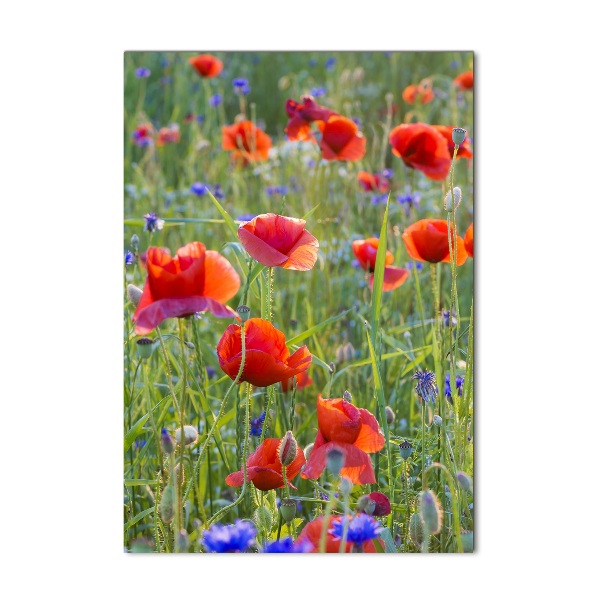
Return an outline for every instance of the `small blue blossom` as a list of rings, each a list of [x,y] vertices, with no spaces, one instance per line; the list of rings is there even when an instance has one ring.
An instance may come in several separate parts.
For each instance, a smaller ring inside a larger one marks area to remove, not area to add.
[[[168,67],[170,63],[168,59],[163,59],[160,61],[160,65],[163,69],[164,68]]]
[[[373,195],[371,199],[371,204],[375,205],[387,202],[388,194],[382,194],[380,195]]]
[[[266,191],[267,195],[271,196],[276,195],[285,195],[289,192],[287,186],[283,185],[281,186],[270,186],[266,188]]]
[[[360,268],[361,266],[359,261],[357,260],[359,259],[353,259],[351,262],[351,266],[354,268]]]
[[[147,442],[146,440],[136,440],[134,446],[136,450],[137,450],[145,446]]]
[[[334,57],[329,57],[325,63],[325,68],[329,71],[333,70],[334,67],[336,63],[336,58]]]
[[[232,85],[236,88],[243,88],[243,87],[248,85],[248,80],[245,78],[236,78],[232,80]]]
[[[164,76],[166,77],[163,77],[159,80],[161,85],[167,85],[171,83],[172,83],[173,79],[169,76]]]
[[[151,72],[148,68],[144,67],[139,67],[141,68],[136,69],[134,73],[137,78],[147,78],[150,76]]]
[[[202,543],[208,552],[227,553],[242,552],[255,542],[256,538],[256,530],[252,522],[236,519],[233,525],[225,525],[215,524],[209,529],[204,531],[202,537]]]
[[[236,219],[237,221],[246,222],[253,220],[257,215],[249,213],[241,215]]]
[[[199,124],[202,124],[205,120],[205,119],[204,115],[197,115],[196,120]]]
[[[317,88],[312,88],[310,91],[310,95],[311,95],[315,98],[322,97],[326,95],[326,89],[322,87],[315,87]]]
[[[307,553],[312,551],[314,547],[310,541],[304,540],[294,543],[293,537],[286,537],[286,538],[266,544],[263,549],[263,553]]]
[[[446,398],[451,399],[452,395],[450,381],[450,375],[446,373],[445,384],[445,394]],[[463,389],[464,377],[457,376],[455,382],[458,395],[462,397]]]
[[[309,66],[311,67],[315,67],[318,63],[318,62],[315,58],[309,60]]]
[[[312,159],[311,159],[307,162],[307,166],[310,168],[314,168],[316,166],[316,162]]]
[[[262,435],[262,426],[264,422],[266,416],[266,412],[264,410],[258,417],[250,421],[250,435],[256,437]]]
[[[356,117],[352,117],[351,120],[360,128],[362,124],[361,120],[360,119]]]
[[[459,66],[457,61],[456,60],[452,60],[450,64],[450,68],[453,69],[457,69],[458,67]]]
[[[390,179],[392,178],[394,173],[392,169],[386,168],[381,173],[382,176],[388,179]]]
[[[216,371],[212,366],[208,365],[206,367],[206,373],[209,379],[211,379],[216,375]]]
[[[410,262],[410,261],[405,264],[405,268],[410,271],[412,271],[413,265],[413,262]],[[417,271],[418,271],[422,270],[423,266],[423,263],[419,262],[416,262],[415,264]]]
[[[365,513],[361,513],[353,517],[345,516],[341,519],[335,522],[329,531],[336,540],[342,540],[344,527],[347,526],[347,541],[353,543],[362,545],[362,544],[375,538],[382,532],[383,528],[376,519]]]
[[[157,230],[161,231],[164,225],[164,220],[158,218],[157,214],[153,212],[144,214],[145,224],[143,229],[151,233]]]
[[[214,197],[218,199],[223,199],[226,197],[225,196],[222,190],[222,186],[219,184],[215,184],[214,186],[213,193]]]
[[[194,182],[190,187],[190,191],[196,195],[201,196],[205,195],[206,191],[210,189],[208,185],[204,183],[200,182]]]
[[[127,251],[125,254],[125,265],[127,266],[135,263],[135,256],[131,251]]]
[[[446,327],[450,327],[450,311],[448,310],[443,310],[442,313],[442,317],[443,325]],[[456,314],[453,310],[452,317],[452,326],[456,326],[457,324]]]
[[[222,96],[219,94],[214,94],[214,95],[210,97],[209,102],[210,106],[215,107],[219,106],[222,102]]]
[[[412,378],[417,381],[415,388],[417,394],[424,403],[430,402],[435,403],[435,400],[438,394],[438,390],[435,378],[435,373],[426,370],[424,371],[416,371]]]
[[[416,192],[411,194],[412,193],[401,194],[396,197],[397,202],[405,207],[406,211],[409,212],[412,208],[416,208],[419,206],[421,195],[419,192]]]

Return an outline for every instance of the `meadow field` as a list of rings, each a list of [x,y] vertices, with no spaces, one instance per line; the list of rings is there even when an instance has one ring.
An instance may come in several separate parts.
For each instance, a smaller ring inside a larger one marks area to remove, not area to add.
[[[467,52],[127,52],[124,56],[124,232],[123,240],[124,358],[124,547],[126,552],[275,552],[460,553],[474,551],[474,429],[473,240],[474,182],[473,53]]]

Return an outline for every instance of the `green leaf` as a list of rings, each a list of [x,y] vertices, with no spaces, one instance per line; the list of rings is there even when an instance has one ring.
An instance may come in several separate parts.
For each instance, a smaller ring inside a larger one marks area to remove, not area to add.
[[[126,487],[130,487],[146,485],[156,485],[158,482],[154,480],[148,479],[126,479],[124,483]]]
[[[238,231],[238,227],[234,220],[218,201],[212,194],[208,189],[206,192],[219,212],[223,217],[227,225],[231,231],[235,239],[238,239],[237,233]]]
[[[308,338],[322,329],[327,325],[331,323],[335,322],[345,316],[354,309],[350,308],[335,316],[329,318],[299,334],[289,339],[286,343],[288,344],[298,344],[304,340]]]
[[[388,197],[380,234],[374,273],[374,279],[372,295],[372,309],[373,311],[371,336],[375,345],[378,329],[381,310],[381,303],[384,273],[386,259],[387,241],[387,227],[390,195],[388,193]]]
[[[130,447],[138,436],[142,433],[144,425],[148,419],[151,414],[147,413],[138,420],[131,428],[127,433],[124,439],[124,451],[126,452]]]
[[[126,531],[132,526],[138,522],[146,516],[154,512],[155,508],[153,505],[152,507],[143,511],[134,517],[129,521],[125,524],[124,529]]]
[[[305,214],[302,218],[303,220],[308,221],[309,217],[315,212],[320,205],[321,204],[318,204],[315,206]]]

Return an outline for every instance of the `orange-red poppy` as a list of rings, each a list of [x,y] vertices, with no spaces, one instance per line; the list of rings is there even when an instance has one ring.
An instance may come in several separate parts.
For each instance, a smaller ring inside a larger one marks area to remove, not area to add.
[[[290,119],[285,129],[287,136],[290,141],[301,141],[314,139],[311,129],[311,123],[319,121],[324,122],[328,120],[330,116],[339,114],[334,111],[321,106],[314,102],[313,96],[304,96],[301,104],[289,98],[286,103],[286,111]]]
[[[319,244],[318,240],[305,229],[306,220],[268,213],[257,216],[238,228],[238,236],[242,244],[250,256],[262,264],[270,267],[279,266],[286,269],[304,271],[312,269],[317,259]]]
[[[286,380],[308,369],[311,363],[312,357],[307,347],[303,345],[291,355],[287,349],[285,336],[268,321],[258,318],[251,318],[245,324],[245,336],[246,354],[244,368],[239,383],[246,381],[255,386],[262,387]],[[241,362],[242,354],[241,327],[235,324],[230,324],[226,329],[217,346],[217,353],[220,365],[224,372],[233,380],[237,376]]]
[[[435,95],[430,85],[425,85],[420,84],[416,85],[410,85],[405,88],[402,94],[402,98],[409,104],[414,104],[416,103],[425,104],[430,102],[434,99]]]
[[[215,251],[206,251],[204,244],[197,242],[193,242],[179,249],[174,257],[160,248],[150,247],[146,254],[147,277],[142,296],[132,319],[136,323],[135,332],[139,335],[149,333],[164,320],[171,317],[182,317],[208,310],[218,317],[231,318],[236,313],[224,304],[236,294],[240,286],[240,277],[226,258]]]
[[[400,157],[407,166],[422,171],[428,178],[436,180],[444,180],[448,173],[451,165],[451,158],[446,140],[443,135],[430,125],[424,123],[400,124],[390,132],[389,141],[392,146],[392,153]]]
[[[156,146],[162,146],[166,144],[179,142],[180,138],[179,126],[177,124],[173,124],[168,127],[164,127],[159,130],[156,141]]]
[[[464,241],[465,249],[468,255],[473,258],[474,256],[474,252],[473,223],[471,223],[467,229],[464,237]]]
[[[348,118],[340,115],[333,115],[324,123],[319,121],[318,125],[321,132],[321,137],[320,146],[322,153],[322,158],[329,160],[353,161],[361,159],[366,154],[366,139],[361,132],[358,131],[358,127],[355,122]]]
[[[407,228],[402,235],[407,251],[413,259],[432,263],[443,262],[451,262],[448,238],[448,228],[446,220],[440,219],[423,219],[414,223]],[[456,262],[459,266],[465,263],[467,258],[464,241],[461,237],[457,236]]]
[[[246,463],[247,471],[247,480],[252,482],[257,489],[264,491],[285,487],[282,472],[282,465],[279,455],[280,438],[266,438],[248,458]],[[286,477],[289,486],[294,488],[290,481],[300,472],[302,467],[306,462],[302,448],[298,446],[294,460],[286,468]],[[243,469],[227,476],[224,482],[228,485],[238,487],[243,485]]]
[[[239,161],[244,165],[252,162],[264,161],[268,159],[269,150],[271,147],[271,138],[251,121],[246,120],[222,127],[222,148],[227,151],[232,151],[232,156],[234,160]]]
[[[321,537],[324,527],[326,531],[325,544],[325,553],[338,553],[342,542],[341,540],[336,540],[330,531],[335,523],[341,520],[342,516],[329,516],[326,521],[324,515],[307,523],[298,537],[297,543],[309,541],[314,548],[309,552],[314,553],[319,553]],[[370,540],[362,544],[362,551],[365,553],[376,553],[377,551],[373,541]],[[344,552],[348,553],[352,552],[354,544],[350,542],[345,542]],[[385,547],[384,543],[381,539],[377,538],[383,547]]]
[[[375,483],[375,477],[372,465],[368,453],[374,453],[382,449],[385,443],[385,438],[376,419],[370,412],[363,408],[358,408],[341,398],[325,399],[319,394],[317,401],[317,418],[319,427],[314,445],[305,468],[300,477],[307,479],[317,479],[326,467],[327,461],[327,453],[332,449],[340,450],[344,455],[344,465],[339,474],[349,479],[355,484],[362,484]]]
[[[300,372],[296,377],[296,389],[299,390],[312,384],[313,382],[312,378],[309,376],[308,371]],[[281,382],[281,387],[283,392],[285,393],[291,390],[294,386],[294,378],[290,378]]]
[[[463,73],[457,76],[453,81],[454,85],[458,87],[461,90],[472,90],[474,85],[473,80],[473,71],[471,70]]]
[[[447,142],[449,154],[453,156],[455,144],[452,138],[452,133],[453,127],[447,126],[434,125],[433,127],[444,136]],[[465,158],[469,159],[473,157],[473,155],[470,143],[470,139],[466,137],[463,143],[459,147],[457,154],[457,158]]]
[[[219,75],[223,68],[223,62],[211,54],[202,54],[200,55],[189,58],[188,61],[202,78],[213,78]]]
[[[352,244],[352,249],[362,268],[372,273],[375,267],[376,257],[379,243],[379,239],[375,238],[368,238],[364,240],[355,240]],[[383,291],[390,291],[397,288],[405,282],[409,275],[407,270],[397,267],[391,266],[393,259],[393,255],[390,251],[386,250],[384,272]],[[369,280],[369,286],[373,290],[374,278],[373,273]]]
[[[390,187],[388,179],[378,174],[373,174],[366,171],[359,171],[357,175],[357,180],[361,188],[366,192],[377,191],[381,193],[385,193],[388,192]]]

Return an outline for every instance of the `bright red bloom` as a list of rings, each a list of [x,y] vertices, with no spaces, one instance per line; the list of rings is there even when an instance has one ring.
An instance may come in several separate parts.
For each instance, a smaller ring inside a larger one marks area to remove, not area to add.
[[[279,447],[282,439],[276,438],[266,438],[248,458],[247,463],[247,480],[252,482],[257,489],[264,491],[285,487],[282,473],[282,464],[279,458]],[[286,476],[289,487],[296,488],[290,482],[300,471],[302,467],[306,462],[302,448],[298,446],[295,458],[286,468]],[[224,482],[228,485],[238,487],[243,485],[243,469],[227,476]]]
[[[450,126],[433,125],[434,128],[443,135],[447,142],[450,156],[453,156],[455,144],[452,138],[452,132],[453,128]],[[465,158],[470,159],[473,155],[470,144],[470,140],[467,136],[463,143],[459,147],[457,154],[457,158]]]
[[[362,268],[372,273],[374,271],[379,241],[377,238],[368,238],[364,240],[355,240],[352,244],[352,249]],[[407,270],[397,267],[390,266],[393,261],[393,254],[386,250],[385,266],[384,271],[383,291],[390,291],[397,288],[405,282],[409,275]],[[374,275],[371,275],[369,282],[370,289],[373,289],[374,279]]]
[[[432,263],[443,262],[451,262],[448,239],[448,228],[446,220],[438,219],[423,219],[414,223],[407,228],[402,235],[407,251],[412,258],[420,261],[424,261]],[[459,266],[465,263],[467,259],[467,254],[463,239],[457,235],[457,241],[456,262]]]
[[[251,318],[245,324],[246,355],[244,368],[239,383],[246,381],[257,387],[262,387],[286,380],[308,369],[311,363],[312,357],[306,346],[301,346],[292,356],[288,351],[284,334],[267,321],[259,318]],[[239,370],[242,356],[241,327],[235,324],[231,324],[226,329],[217,346],[217,353],[220,366],[229,377],[234,380]]]
[[[267,160],[271,143],[271,138],[251,121],[246,120],[222,127],[222,146],[225,151],[232,151],[233,159],[240,162],[245,165],[251,162],[258,162]]]
[[[330,516],[325,522],[325,517],[321,516],[307,523],[298,537],[297,543],[308,541],[313,545],[312,553],[319,553],[320,541],[323,529],[324,527],[327,531],[325,539],[325,553],[338,553],[342,542],[333,538],[335,537],[329,531],[335,523],[341,520],[342,516]],[[373,541],[369,540],[362,545],[363,552],[368,553],[376,553],[377,551]],[[354,544],[350,542],[346,542],[343,552],[351,553]],[[377,538],[381,545],[385,548],[384,542],[381,539]]]
[[[436,180],[444,180],[448,173],[451,165],[451,158],[446,140],[443,135],[430,125],[424,123],[400,124],[390,132],[389,141],[392,146],[392,153],[400,157],[407,166],[422,171],[428,178]]]
[[[319,244],[318,240],[305,229],[306,220],[282,216],[271,213],[267,213],[258,216],[238,228],[238,237],[249,255],[262,264],[270,267],[279,266],[286,269],[304,271],[312,269],[317,259]]]
[[[240,286],[240,277],[226,258],[215,251],[206,251],[203,243],[193,242],[179,249],[174,257],[160,248],[151,247],[147,250],[145,263],[148,273],[142,296],[132,319],[136,323],[135,332],[139,335],[149,333],[165,319],[172,317],[181,317],[208,310],[218,317],[231,318],[236,313],[224,304],[236,294]]]
[[[296,389],[299,390],[312,384],[313,382],[312,378],[309,376],[308,371],[303,371],[296,376]],[[293,389],[293,378],[281,381],[281,387],[283,392],[285,393]]]
[[[473,258],[474,256],[474,250],[473,223],[471,223],[467,229],[464,237],[464,241],[465,249],[468,255]]]
[[[378,174],[374,174],[364,171],[359,171],[357,178],[359,184],[362,189],[367,192],[373,191],[377,191],[381,193],[385,193],[388,192],[390,187],[388,179]]]
[[[453,82],[455,86],[457,86],[461,90],[472,90],[474,85],[473,78],[473,71],[471,70],[458,75]]]
[[[157,136],[156,145],[158,146],[162,146],[169,143],[175,143],[179,142],[180,138],[179,127],[177,124],[172,124],[168,127],[164,127],[160,129]]]
[[[189,58],[188,61],[202,78],[213,78],[219,75],[223,68],[223,63],[219,59],[212,55],[208,54],[203,54]]]
[[[320,145],[322,153],[322,158],[329,160],[353,161],[361,159],[366,153],[366,139],[361,132],[358,131],[358,127],[355,122],[348,118],[340,115],[332,115],[325,123],[319,122],[318,124],[322,135]]]
[[[326,108],[316,104],[311,96],[304,96],[301,104],[289,98],[286,103],[286,111],[290,119],[285,129],[285,131],[290,141],[301,141],[314,139],[311,129],[311,123],[319,121],[324,122],[328,120],[330,116],[337,115],[335,111]]]
[[[430,85],[425,85],[419,84],[417,85],[410,85],[405,88],[402,94],[402,98],[409,104],[413,104],[417,102],[421,104],[425,104],[430,102],[434,99],[435,95]]]
[[[371,461],[367,453],[374,453],[382,449],[385,443],[385,438],[380,429],[376,418],[366,409],[358,408],[341,398],[333,399],[325,399],[319,394],[317,401],[317,416],[319,428],[314,445],[305,468],[300,477],[307,479],[317,479],[326,467],[328,451],[334,448],[341,451],[344,455],[345,460],[344,465],[340,472],[341,476],[347,477],[355,484],[375,483],[375,477]]]

